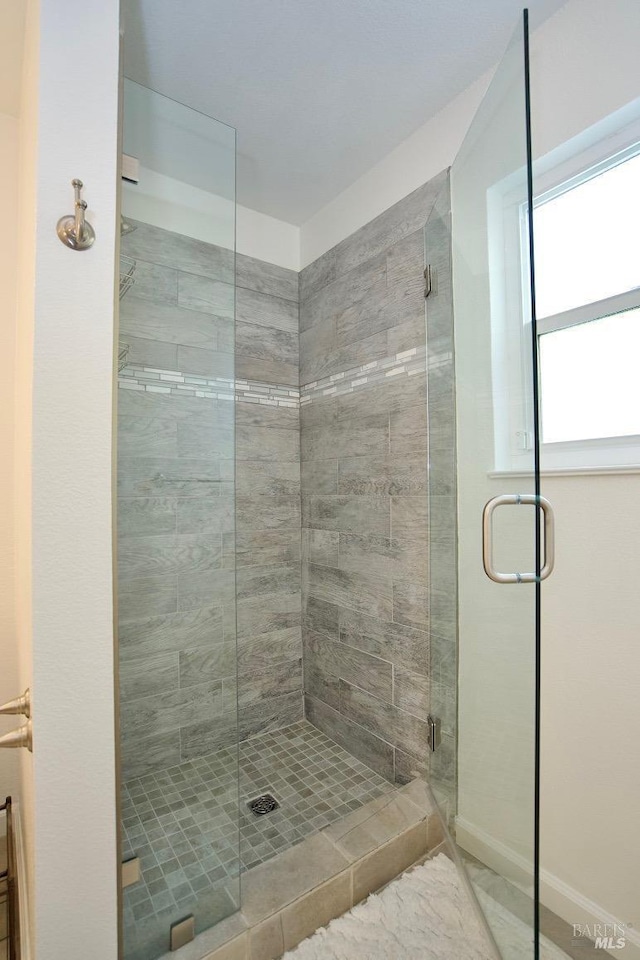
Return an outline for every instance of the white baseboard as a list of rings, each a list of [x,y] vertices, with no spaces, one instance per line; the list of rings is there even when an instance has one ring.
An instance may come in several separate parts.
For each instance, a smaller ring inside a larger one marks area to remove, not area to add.
[[[540,877],[540,897],[541,903],[569,924],[604,924],[625,927],[626,944],[624,948],[601,952],[621,960],[640,960],[640,931],[627,927],[625,922],[617,918],[548,871],[542,869]],[[456,842],[463,849],[521,889],[532,894],[532,865],[527,859],[467,820],[459,817],[456,821]]]

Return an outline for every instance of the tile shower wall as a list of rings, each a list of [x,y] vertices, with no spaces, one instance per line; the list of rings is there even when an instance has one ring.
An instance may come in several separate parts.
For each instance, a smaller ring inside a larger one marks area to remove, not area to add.
[[[122,752],[124,780],[205,755],[237,739],[236,694],[240,703],[240,737],[299,719],[302,713],[300,633],[297,274],[239,256],[237,266],[237,334],[234,338],[234,256],[230,251],[139,223],[123,240],[122,253],[136,260],[135,285],[122,301],[120,336],[128,347],[127,365],[119,377],[118,553]],[[234,372],[237,376],[237,473],[234,479]],[[234,482],[237,494],[237,531],[234,527]],[[236,563],[238,597],[236,658]]]
[[[302,678],[300,531],[300,437],[298,372],[298,273],[239,255],[237,273],[236,376],[254,382],[255,389],[238,389],[236,408],[237,582],[239,717],[241,739],[300,721],[303,715]]]
[[[430,614],[427,601],[428,583],[427,370],[424,287],[424,226],[448,177],[445,171],[311,264],[301,274],[300,329],[304,675],[307,718],[386,778],[404,781],[427,771],[430,689]]]

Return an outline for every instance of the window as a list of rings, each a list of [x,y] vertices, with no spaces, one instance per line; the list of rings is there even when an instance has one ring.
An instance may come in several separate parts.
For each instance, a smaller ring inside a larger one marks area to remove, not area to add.
[[[553,468],[592,467],[640,464],[640,144],[636,144],[569,179],[537,198],[533,211],[536,267],[536,288],[541,396],[542,467]]]

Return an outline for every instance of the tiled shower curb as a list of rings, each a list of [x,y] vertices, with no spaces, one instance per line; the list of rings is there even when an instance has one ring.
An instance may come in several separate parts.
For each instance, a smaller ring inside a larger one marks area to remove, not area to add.
[[[428,786],[416,780],[388,796],[375,800],[273,859],[247,872],[243,877],[243,910],[228,918],[181,950],[181,960],[275,960],[333,919],[340,916],[430,853],[443,842],[443,826]]]

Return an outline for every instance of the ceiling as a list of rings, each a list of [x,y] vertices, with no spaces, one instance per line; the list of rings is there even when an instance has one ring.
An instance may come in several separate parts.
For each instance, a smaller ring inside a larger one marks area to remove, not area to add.
[[[521,16],[522,0],[181,0],[125,0],[125,76],[235,127],[238,132],[238,203],[297,225],[302,223],[374,165],[498,60]],[[541,19],[562,6],[565,0],[533,0],[534,11]]]

